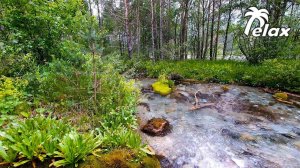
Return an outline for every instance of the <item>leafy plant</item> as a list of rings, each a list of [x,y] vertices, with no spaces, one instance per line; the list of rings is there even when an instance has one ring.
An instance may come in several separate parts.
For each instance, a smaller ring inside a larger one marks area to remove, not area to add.
[[[85,134],[79,134],[78,132],[72,131],[64,136],[58,147],[58,151],[55,152],[55,157],[61,158],[61,160],[57,161],[49,166],[53,165],[57,167],[68,165],[70,165],[76,167],[79,165],[77,164],[80,160],[84,160],[88,154],[92,153],[101,143],[101,139],[100,136],[94,136],[93,133]]]
[[[135,116],[133,115],[135,111],[137,103],[139,92],[134,85],[134,81],[132,80],[128,82],[116,71],[115,71],[111,65],[110,65],[104,69],[106,70],[100,75],[101,87],[101,91],[98,96],[99,100],[99,110],[103,116],[102,124],[103,122],[106,127],[117,127],[122,124],[124,127],[134,127],[136,122]]]
[[[35,118],[31,118],[24,121],[18,121],[10,124],[4,131],[5,132],[0,132],[0,139],[2,142],[1,156],[5,161],[10,162],[17,160],[13,165],[18,166],[24,164],[35,159],[42,161],[49,156],[53,156],[58,147],[60,141],[66,133],[70,132],[74,128],[72,128],[67,124],[61,121],[49,118],[41,117],[37,117]]]
[[[122,127],[120,127],[112,129],[106,127],[102,132],[103,132],[103,145],[105,148],[112,149],[121,147],[126,148],[134,149],[139,151],[140,150],[142,149],[144,145],[143,144],[140,135],[133,131],[133,130]]]

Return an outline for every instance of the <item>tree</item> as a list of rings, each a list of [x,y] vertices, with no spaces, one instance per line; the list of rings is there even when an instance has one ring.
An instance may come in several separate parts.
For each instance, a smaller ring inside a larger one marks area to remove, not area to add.
[[[213,43],[214,45],[213,41],[214,33],[214,29],[215,13],[215,0],[212,0],[212,14],[211,23],[212,21],[211,26],[211,32],[210,47],[210,60],[213,60],[214,56],[213,50],[214,48]]]
[[[159,10],[160,8],[160,12],[159,19],[160,17],[159,21],[160,19],[159,26],[159,34],[160,38],[159,36],[160,44],[159,42],[160,52],[160,59],[163,59],[162,49],[163,45],[163,0],[158,0],[160,1],[160,5]]]
[[[231,21],[232,13],[232,1],[230,0],[229,1],[228,7],[229,6],[228,12],[228,16],[226,26],[224,41],[223,48],[223,59],[225,58],[226,54],[227,46],[227,42],[229,30],[230,25]]]
[[[220,24],[221,16],[221,12],[220,8],[221,9],[222,2],[223,1],[219,0],[218,8],[218,12],[217,27],[215,40],[214,51],[214,57],[215,61],[217,59],[218,49],[219,36]]]
[[[131,59],[132,57],[132,51],[133,47],[132,49],[131,33],[129,29],[129,5],[128,0],[124,0],[125,8],[125,29],[127,44],[128,57]]]
[[[187,0],[183,0],[181,6],[183,13],[182,11],[181,18],[181,24],[180,41],[180,59],[186,59],[187,57],[186,45],[187,37],[188,23],[187,25],[188,19],[189,3],[191,1]]]
[[[152,48],[151,53],[152,51],[152,58],[155,58],[155,33],[154,35],[155,29],[154,31],[155,27],[154,13],[155,15],[154,10],[154,0],[152,0],[150,1],[151,5],[151,34]]]

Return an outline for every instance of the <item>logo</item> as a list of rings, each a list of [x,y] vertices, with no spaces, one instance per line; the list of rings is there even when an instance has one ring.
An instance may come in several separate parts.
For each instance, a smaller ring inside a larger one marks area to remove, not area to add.
[[[277,37],[288,36],[289,34],[290,28],[270,28],[270,25],[268,24],[269,18],[269,14],[268,10],[264,9],[258,9],[255,7],[250,7],[248,12],[244,15],[247,17],[250,16],[249,20],[248,21],[244,32],[247,36],[250,34],[251,28],[255,20],[258,20],[259,22],[259,23],[258,27],[254,28],[251,33],[252,36],[257,37],[264,36],[262,37],[268,36],[273,37]]]

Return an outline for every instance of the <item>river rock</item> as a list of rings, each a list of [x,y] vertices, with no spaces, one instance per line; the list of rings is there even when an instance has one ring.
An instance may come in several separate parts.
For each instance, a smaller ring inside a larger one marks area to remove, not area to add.
[[[170,97],[170,98],[175,99],[176,99],[177,102],[186,102],[190,101],[190,97],[189,99],[190,95],[186,92],[184,92],[178,91],[177,90],[171,94]]]
[[[298,147],[296,148],[300,150],[300,141],[298,141],[294,143],[295,147]]]
[[[242,133],[240,136],[240,140],[245,141],[256,141],[256,138],[250,134],[246,133]]]
[[[173,80],[176,85],[180,84],[180,80],[181,81],[184,79],[181,75],[177,74],[171,74],[169,77],[170,80]]]
[[[142,131],[147,134],[153,136],[164,136],[170,132],[170,123],[166,119],[160,118],[152,118],[152,119],[148,121],[146,125],[142,127]]]

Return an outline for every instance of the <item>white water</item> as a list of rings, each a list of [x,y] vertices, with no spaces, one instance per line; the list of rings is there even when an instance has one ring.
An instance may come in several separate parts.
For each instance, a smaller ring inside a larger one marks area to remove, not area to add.
[[[300,109],[296,107],[276,102],[270,94],[263,92],[256,88],[237,86],[229,86],[230,90],[227,92],[222,92],[221,85],[213,84],[195,84],[197,85],[181,86],[177,87],[177,92],[187,96],[189,100],[185,101],[173,99],[169,96],[165,97],[152,93],[144,93],[140,101],[149,105],[150,111],[140,105],[138,115],[141,120],[141,125],[145,124],[148,120],[154,117],[161,117],[169,120],[173,127],[171,133],[163,137],[152,137],[145,134],[141,133],[144,140],[155,150],[157,154],[165,156],[171,164],[171,166],[163,165],[165,167],[184,167],[191,168],[195,167],[214,168],[222,168],[233,167],[250,168],[268,167],[273,168],[280,167],[289,168],[300,167],[300,149],[294,144],[300,141]],[[215,107],[204,108],[194,111],[190,110],[194,102],[194,93],[199,90],[202,95],[199,95],[201,102],[215,103]],[[141,82],[143,87],[147,87],[155,80],[149,79],[143,79]]]

